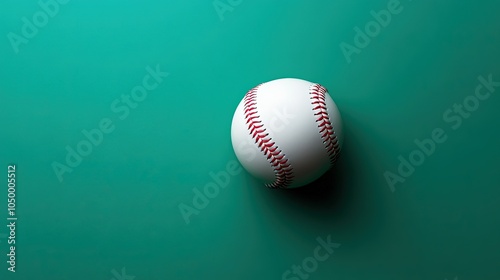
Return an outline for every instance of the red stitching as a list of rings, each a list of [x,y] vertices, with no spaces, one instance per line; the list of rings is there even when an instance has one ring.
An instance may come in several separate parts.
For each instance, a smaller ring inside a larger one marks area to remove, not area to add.
[[[332,164],[337,160],[340,154],[340,148],[336,134],[334,130],[328,114],[325,99],[325,95],[327,91],[324,87],[318,84],[311,85],[310,94],[311,103],[313,106],[314,115],[317,116],[316,121],[318,124],[319,132],[329,156],[330,162]]]
[[[257,100],[257,92],[260,85],[248,91],[244,98],[244,114],[249,133],[255,141],[255,142],[263,153],[267,158],[273,168],[276,177],[275,181],[266,185],[267,187],[274,188],[286,188],[291,185],[294,177],[293,169],[282,151],[278,147],[266,131],[258,114],[256,98]]]

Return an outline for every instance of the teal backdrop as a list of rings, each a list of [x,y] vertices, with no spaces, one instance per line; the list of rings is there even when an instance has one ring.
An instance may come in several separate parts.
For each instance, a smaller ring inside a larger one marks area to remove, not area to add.
[[[0,13],[0,175],[4,180],[0,185],[0,279],[102,280],[219,279],[457,280],[500,280],[500,137],[498,112],[500,104],[500,42],[499,1],[336,0],[290,1],[236,0],[202,1],[111,1],[43,0],[39,1],[4,1]],[[310,186],[294,190],[267,190],[239,166],[230,141],[230,124],[235,108],[246,92],[257,84],[282,77],[295,77],[319,83],[328,88],[342,115],[346,137],[341,158],[330,172]],[[10,164],[15,164],[15,231],[10,231],[7,175]],[[8,270],[14,263],[8,263],[13,237],[15,244],[15,273]],[[207,185],[212,187],[208,197],[203,193]]]

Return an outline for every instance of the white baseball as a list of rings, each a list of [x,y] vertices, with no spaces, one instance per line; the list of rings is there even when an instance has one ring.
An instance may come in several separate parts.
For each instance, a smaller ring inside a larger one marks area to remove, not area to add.
[[[233,117],[231,131],[232,145],[238,159],[242,165],[249,173],[263,181],[266,186],[272,188],[294,188],[303,186],[315,180],[325,173],[338,158],[342,145],[343,140],[341,118],[337,107],[325,88],[318,84],[299,79],[285,78],[264,83],[248,91],[238,106]]]

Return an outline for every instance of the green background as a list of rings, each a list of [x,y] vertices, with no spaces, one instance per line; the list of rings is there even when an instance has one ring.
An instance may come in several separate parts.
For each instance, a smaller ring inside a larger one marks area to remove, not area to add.
[[[121,279],[122,268],[136,279],[281,279],[286,270],[312,256],[319,236],[342,245],[310,275],[309,279],[369,280],[386,279],[500,279],[500,219],[499,124],[500,88],[487,99],[455,130],[442,118],[445,111],[474,93],[480,75],[500,82],[500,58],[499,1],[401,1],[402,10],[359,52],[351,55],[349,64],[339,45],[343,42],[354,45],[355,27],[364,28],[373,18],[369,11],[386,9],[388,1],[359,0],[349,1],[229,1],[236,5],[219,16],[211,1],[72,1],[59,5],[59,11],[16,51],[7,36],[11,32],[22,36],[23,17],[31,19],[41,8],[36,1],[5,1],[0,12],[0,161],[6,179],[8,163],[17,164],[17,272],[7,272],[7,182],[2,184],[0,203],[0,279]],[[320,83],[328,88],[343,117],[345,140],[342,157],[331,172],[306,188],[294,190],[268,190],[244,171],[230,178],[230,183],[186,224],[178,208],[181,203],[192,205],[194,191],[213,181],[209,172],[221,172],[236,158],[230,143],[230,125],[233,112],[246,91],[259,83],[283,77],[296,77]],[[65,163],[66,146],[74,147],[85,138],[81,131],[97,128],[102,118],[110,118],[116,128],[60,182],[52,167],[53,162]],[[436,127],[443,128],[448,138],[402,183],[397,183],[392,191],[383,175],[387,171],[397,173],[400,155],[406,158],[416,147],[414,140],[428,138]],[[123,121],[110,108],[111,103],[142,83],[148,66],[170,73]]]

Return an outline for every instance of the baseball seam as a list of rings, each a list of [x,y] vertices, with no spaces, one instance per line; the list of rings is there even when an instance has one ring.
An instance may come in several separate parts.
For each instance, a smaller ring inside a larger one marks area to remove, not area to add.
[[[285,155],[279,148],[266,131],[259,114],[258,115],[257,102],[257,94],[258,88],[262,85],[259,85],[248,91],[244,98],[244,115],[246,123],[247,124],[249,133],[255,141],[255,142],[270,163],[273,169],[276,178],[274,182],[266,184],[267,187],[272,188],[286,188],[291,185],[294,177],[293,169]]]
[[[324,87],[318,84],[313,84],[310,89],[310,95],[311,103],[313,106],[314,115],[317,117],[316,120],[319,130],[322,139],[329,157],[331,165],[338,159],[340,153],[340,148],[337,136],[335,132],[332,124],[329,117],[325,100],[325,95],[327,91]]]

